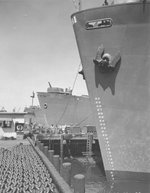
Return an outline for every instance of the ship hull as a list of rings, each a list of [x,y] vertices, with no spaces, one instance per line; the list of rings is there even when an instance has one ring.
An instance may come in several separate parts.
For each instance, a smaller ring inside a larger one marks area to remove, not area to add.
[[[47,123],[45,115],[43,113],[42,109],[36,106],[32,106],[30,107],[26,107],[24,111],[28,113],[25,115],[25,122],[29,124],[31,123],[35,124],[35,123],[40,126],[47,126]]]
[[[150,102],[150,42],[150,3],[132,3],[101,7],[83,11],[73,14],[72,17],[73,25],[82,64],[94,116],[95,116],[97,132],[105,170],[108,180],[113,181],[119,179],[130,179],[139,180],[145,182],[150,182]],[[120,57],[113,71],[102,71],[99,66],[94,63],[99,47],[103,47],[112,57],[119,53]],[[87,28],[87,23],[96,22],[106,18],[111,20],[111,25],[100,28]],[[149,190],[148,185],[146,190]]]
[[[46,118],[48,126],[55,125],[69,125],[78,126],[93,125],[94,123],[91,109],[89,99],[88,97],[80,96],[74,96],[70,94],[60,93],[53,93],[47,92],[44,93],[38,92],[38,98],[42,111]]]

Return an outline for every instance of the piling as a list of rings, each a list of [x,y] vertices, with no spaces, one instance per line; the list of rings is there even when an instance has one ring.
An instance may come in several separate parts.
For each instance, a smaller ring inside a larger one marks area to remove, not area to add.
[[[44,144],[42,142],[40,146],[41,148],[40,149],[43,153],[44,149]]]
[[[36,140],[36,146],[39,147],[39,142],[40,141]]]
[[[48,150],[48,158],[51,163],[53,163],[53,160],[54,150]]]
[[[40,142],[41,141],[37,140],[37,146],[39,149]]]
[[[49,171],[50,174],[53,180],[53,182],[56,186],[57,189],[56,192],[65,193],[72,193],[71,189],[67,183],[65,181],[60,175],[53,165],[44,154],[43,152],[39,150],[40,149],[34,146],[32,140],[31,142],[30,138],[27,138],[30,143],[31,144],[33,148],[41,159]]]
[[[85,193],[85,176],[81,174],[78,174],[74,176],[74,183],[73,187],[74,189],[74,193]]]
[[[59,155],[53,155],[53,164],[58,172],[60,172],[60,159]]]
[[[38,139],[37,144],[38,148],[40,148],[40,141]]]
[[[64,139],[63,135],[61,135],[60,142],[60,154],[61,162],[63,159],[63,139]]]
[[[61,175],[70,187],[71,183],[71,163],[70,162],[66,162],[62,164],[60,175],[61,173]]]
[[[48,146],[44,146],[44,153],[47,158],[48,156]]]
[[[39,148],[41,151],[41,142],[39,140]]]

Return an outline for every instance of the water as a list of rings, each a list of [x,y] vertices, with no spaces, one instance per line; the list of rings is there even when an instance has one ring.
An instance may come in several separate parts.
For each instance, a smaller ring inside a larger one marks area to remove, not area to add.
[[[107,184],[106,180],[104,176],[101,172],[98,166],[88,166],[85,174],[86,176],[86,192],[89,193],[100,193],[104,192],[107,188]]]
[[[73,183],[73,176],[77,174],[81,174],[85,175],[85,185],[86,193],[150,193],[150,179],[149,179],[146,181],[138,181],[130,180],[132,179],[122,181],[120,180],[111,182],[113,183],[108,183],[105,176],[104,172],[101,170],[101,166],[99,163],[98,165],[94,164],[86,164],[83,162],[76,160],[78,159],[73,159],[71,160],[72,166],[72,185]]]
[[[106,179],[103,172],[101,170],[99,165],[93,164],[89,164],[85,162],[84,163],[84,158],[83,161],[83,162],[77,160],[79,159],[73,159],[71,160],[72,166],[72,185],[73,183],[73,176],[77,174],[83,174],[85,177],[85,185],[86,193],[102,193],[106,192],[108,184],[107,185]]]

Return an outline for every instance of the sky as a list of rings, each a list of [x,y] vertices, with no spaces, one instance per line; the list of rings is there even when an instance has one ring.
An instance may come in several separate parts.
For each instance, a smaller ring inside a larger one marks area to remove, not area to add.
[[[53,87],[72,88],[80,63],[80,60],[75,38],[70,16],[72,13],[76,12],[75,3],[74,5],[75,0],[0,0],[0,74],[0,110],[3,106],[7,111],[11,111],[15,108],[17,112],[23,111],[24,107],[29,107],[32,103],[31,95],[34,90],[35,94],[34,105],[38,105],[37,92],[46,92],[49,81]],[[76,82],[73,92],[76,95],[88,94],[86,85],[81,75],[79,75]],[[101,0],[82,0],[82,7],[87,8],[99,5]]]

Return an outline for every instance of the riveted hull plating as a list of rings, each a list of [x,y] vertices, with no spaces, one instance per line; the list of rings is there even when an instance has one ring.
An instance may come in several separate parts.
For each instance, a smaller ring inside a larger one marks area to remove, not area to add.
[[[78,126],[93,125],[94,123],[90,104],[89,99],[87,96],[75,96],[71,94],[60,93],[54,92],[38,92],[38,98],[42,111],[46,118],[48,126],[55,125],[73,125]]]
[[[150,16],[150,3],[133,3],[108,6],[82,11],[72,15],[72,20],[78,48],[82,63],[85,77],[93,112],[95,117],[98,137],[102,154],[105,171],[108,179],[112,181],[119,179],[133,179],[145,182],[150,182],[150,88]],[[112,72],[101,72],[98,66],[92,61],[96,58],[97,51],[100,46],[104,47],[105,52],[110,54],[113,58],[119,51],[121,58]],[[112,26],[108,26],[103,28],[91,29],[87,29],[87,22],[91,21],[92,22],[107,18],[112,19]],[[145,186],[147,188],[141,189],[138,188],[143,186],[138,184],[136,189],[146,193],[149,189],[149,185]]]

